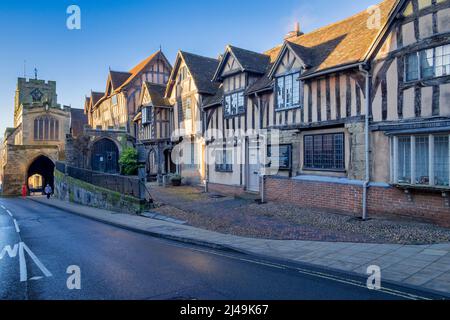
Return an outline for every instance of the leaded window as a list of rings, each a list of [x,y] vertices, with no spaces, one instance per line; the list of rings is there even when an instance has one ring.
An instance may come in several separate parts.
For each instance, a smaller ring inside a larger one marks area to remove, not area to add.
[[[227,117],[238,115],[245,113],[245,100],[244,91],[241,91],[225,95],[224,101],[225,101],[224,115]]]
[[[277,97],[276,109],[280,110],[283,109],[287,109],[301,106],[300,96],[301,98],[301,87],[299,78],[301,73],[294,73],[276,78],[276,99]]]
[[[450,75],[450,44],[448,45],[431,48],[410,54],[405,57],[405,81],[411,81],[446,76]]]
[[[304,169],[321,170],[333,170],[340,171],[345,170],[344,143],[344,133],[332,133],[334,134],[311,135],[304,136]]]

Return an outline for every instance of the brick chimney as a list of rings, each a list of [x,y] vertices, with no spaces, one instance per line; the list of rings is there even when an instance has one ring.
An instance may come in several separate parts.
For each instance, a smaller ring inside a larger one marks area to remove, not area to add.
[[[287,40],[289,40],[302,35],[305,34],[301,31],[300,27],[300,23],[298,22],[296,22],[294,31],[292,31],[287,34],[284,39]]]

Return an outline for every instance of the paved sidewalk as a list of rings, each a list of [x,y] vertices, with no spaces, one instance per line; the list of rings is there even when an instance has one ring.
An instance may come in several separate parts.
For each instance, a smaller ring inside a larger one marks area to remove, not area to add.
[[[346,272],[351,272],[366,275],[367,266],[376,265],[381,267],[383,279],[404,285],[423,288],[438,291],[450,296],[450,243],[443,244],[423,245],[363,244],[356,243],[270,240],[247,238],[214,232],[175,223],[138,216],[117,213],[83,206],[54,199],[49,200],[39,197],[32,197],[31,200],[113,225],[159,237],[217,248],[225,248],[272,258],[289,260],[294,262],[305,263]]]

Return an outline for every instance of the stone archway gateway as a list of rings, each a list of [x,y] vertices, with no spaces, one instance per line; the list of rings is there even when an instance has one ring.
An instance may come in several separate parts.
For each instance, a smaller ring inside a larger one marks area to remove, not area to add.
[[[51,159],[46,156],[42,155],[34,159],[28,168],[27,173],[26,179],[25,183],[30,190],[30,185],[29,183],[30,177],[36,176],[40,176],[42,180],[41,185],[44,189],[48,183],[54,190],[54,173],[55,165]],[[42,191],[41,189],[37,191]]]

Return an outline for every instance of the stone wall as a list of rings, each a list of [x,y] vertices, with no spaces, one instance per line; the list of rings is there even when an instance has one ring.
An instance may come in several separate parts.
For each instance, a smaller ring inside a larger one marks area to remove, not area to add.
[[[108,210],[116,212],[132,214],[139,214],[146,210],[147,206],[146,202],[130,196],[92,185],[65,175],[55,169],[55,195],[58,199],[96,208]]]
[[[306,208],[313,208],[331,211],[337,213],[345,213],[360,217],[362,213],[362,199],[363,191],[362,182],[346,180],[346,182],[332,182],[325,179],[290,179],[279,177],[266,177],[265,186],[266,200],[297,205]],[[440,192],[412,191],[408,193],[395,187],[374,185],[370,187],[368,197],[369,216],[392,216],[405,217],[435,224],[446,227],[450,227],[450,213],[449,198]]]
[[[13,196],[21,194],[22,186],[26,181],[29,167],[38,156],[45,156],[55,163],[59,159],[60,153],[57,146],[32,146],[10,145],[6,145],[6,163],[4,164],[3,175],[3,187],[2,194],[6,196]]]

